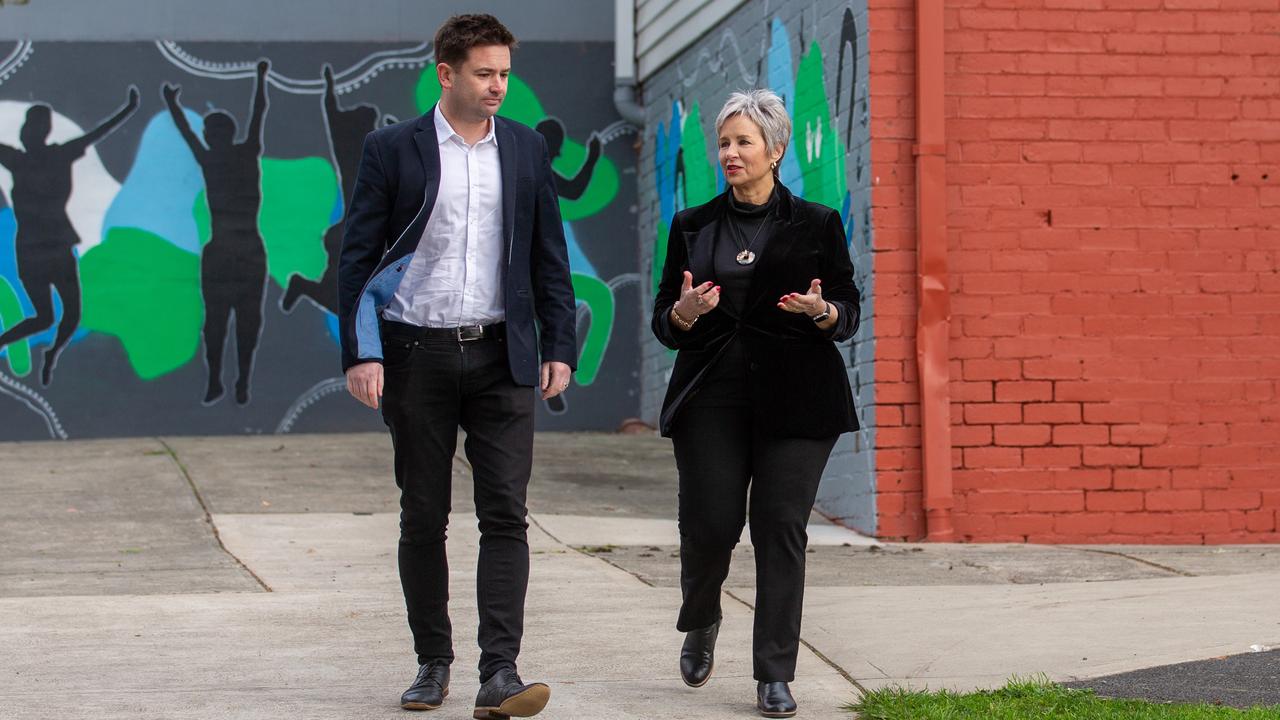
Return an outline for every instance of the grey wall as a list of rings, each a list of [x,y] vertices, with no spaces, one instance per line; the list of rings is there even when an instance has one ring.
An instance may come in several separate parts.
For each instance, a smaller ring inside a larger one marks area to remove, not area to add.
[[[721,21],[713,30],[648,79],[642,87],[647,126],[639,165],[641,264],[646,274],[646,305],[651,304],[652,290],[665,253],[667,224],[676,210],[703,203],[723,188],[723,178],[716,162],[713,120],[730,91],[760,86],[772,88],[786,99],[793,119],[793,138],[782,166],[782,181],[800,195],[840,210],[850,238],[857,282],[863,294],[862,322],[857,338],[843,348],[864,431],[842,437],[830,461],[818,498],[821,509],[860,530],[874,532],[874,413],[870,193],[871,180],[867,93],[867,0],[817,0],[780,3],[752,0]],[[644,341],[642,411],[645,418],[655,423],[674,356],[647,335]]]
[[[463,12],[487,12],[498,16],[523,41],[570,41],[613,42],[613,3],[605,0],[477,0],[465,3],[428,0],[177,0],[30,0],[24,5],[0,5],[0,37],[37,40],[150,40],[156,38],[226,41],[429,41],[440,24],[450,15]]]

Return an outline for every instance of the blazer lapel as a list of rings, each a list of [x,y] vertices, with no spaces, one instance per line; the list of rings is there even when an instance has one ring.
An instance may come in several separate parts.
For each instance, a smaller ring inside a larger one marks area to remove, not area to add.
[[[420,221],[425,224],[438,195],[441,177],[441,167],[438,138],[435,126],[434,113],[439,111],[433,106],[431,111],[423,115],[418,124],[418,129],[414,136],[414,140],[420,155],[423,171],[423,183],[424,207],[428,211],[419,214]],[[418,241],[415,235],[414,242]]]
[[[504,253],[504,267],[510,263],[514,238],[514,221],[515,211],[517,155],[516,138],[506,121],[494,116],[492,121],[496,124],[495,131],[499,151],[502,181],[502,198]]]
[[[714,279],[714,251],[717,233],[720,223],[718,218],[712,220],[697,231],[688,231],[684,232],[689,269],[695,286],[704,282]]]

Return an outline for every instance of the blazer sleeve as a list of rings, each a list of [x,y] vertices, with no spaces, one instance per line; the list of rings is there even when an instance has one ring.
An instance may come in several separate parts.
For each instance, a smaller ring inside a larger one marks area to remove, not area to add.
[[[375,133],[369,133],[365,139],[356,180],[345,218],[343,239],[339,258],[338,277],[338,302],[343,371],[362,361],[355,356],[353,316],[362,290],[376,268],[386,250],[387,235],[393,204]]]
[[[687,247],[684,240],[680,211],[672,217],[667,246],[667,251],[662,273],[655,296],[651,325],[652,331],[660,343],[671,349],[678,350],[697,346],[706,339],[710,323],[708,317],[701,318],[690,330],[684,331],[673,326],[669,317],[669,313],[680,297],[684,271],[688,269]]]
[[[536,311],[540,326],[541,362],[558,361],[577,369],[576,304],[558,197],[545,139],[538,134],[539,143],[536,152],[540,153],[541,181],[536,191],[531,257],[531,279]]]
[[[853,337],[859,325],[861,296],[853,277],[853,267],[849,253],[844,228],[838,213],[831,210],[822,226],[823,269],[821,278],[824,300],[838,307],[837,323],[827,330],[828,337],[835,342],[845,341]]]

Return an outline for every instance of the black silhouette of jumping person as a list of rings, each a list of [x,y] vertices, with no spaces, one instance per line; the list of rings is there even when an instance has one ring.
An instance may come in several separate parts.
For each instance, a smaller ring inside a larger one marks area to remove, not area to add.
[[[583,164],[573,177],[566,177],[553,168],[556,178],[555,186],[559,196],[568,200],[576,200],[581,198],[589,184],[602,153],[602,144],[598,134],[593,132],[588,141],[588,154]],[[566,134],[563,124],[557,117],[547,117],[538,123],[535,128],[547,141],[549,157],[553,161],[560,156]],[[548,411],[555,415],[564,414],[568,409],[566,393],[562,393],[545,400]]]
[[[553,169],[557,177],[556,187],[558,195],[569,200],[577,200],[584,194],[593,174],[596,165],[601,156],[602,144],[598,135],[593,132],[588,142],[588,155],[583,165],[572,178],[568,178]],[[535,129],[543,136],[547,143],[550,158],[553,162],[560,155],[566,134],[563,124],[557,117],[547,117],[538,123]]]
[[[62,314],[54,341],[44,352],[41,379],[42,385],[48,385],[58,357],[77,329],[81,316],[81,288],[74,248],[80,241],[65,209],[72,193],[72,166],[93,145],[120,126],[139,106],[139,91],[131,86],[126,104],[112,116],[84,135],[64,143],[47,143],[52,127],[52,111],[49,105],[37,104],[30,107],[20,134],[23,150],[0,144],[0,163],[12,173],[13,183],[11,202],[17,225],[15,248],[19,278],[37,314],[20,321],[0,335],[0,348],[48,329],[55,324],[54,291],[62,303]]]
[[[209,379],[204,404],[211,404],[223,397],[222,356],[232,317],[235,322],[238,374],[236,384],[236,403],[247,405],[254,360],[261,331],[267,272],[267,257],[257,221],[262,199],[260,158],[263,150],[262,131],[267,106],[266,77],[270,64],[264,60],[257,64],[256,88],[245,140],[236,143],[237,123],[227,111],[213,110],[204,116],[204,144],[196,137],[186,119],[179,102],[180,86],[165,84],[162,94],[174,121],[203,171],[212,234],[201,255],[201,287],[205,308],[203,332]]]
[[[323,104],[331,149],[342,192],[344,217],[355,185],[356,175],[360,163],[365,135],[377,128],[379,111],[374,105],[362,104],[346,110],[338,104],[332,68],[326,64],[323,69],[326,90]],[[281,303],[281,310],[290,312],[298,300],[305,296],[330,313],[337,314],[337,270],[343,232],[343,218],[340,219],[325,232],[324,240],[327,262],[324,274],[317,282],[296,274],[292,275]]]

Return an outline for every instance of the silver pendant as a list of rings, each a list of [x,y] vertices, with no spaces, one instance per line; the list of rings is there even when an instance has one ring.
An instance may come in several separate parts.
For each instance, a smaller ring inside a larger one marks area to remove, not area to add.
[[[750,249],[744,250],[737,254],[736,259],[737,263],[744,266],[752,264],[756,259],[756,255]]]

